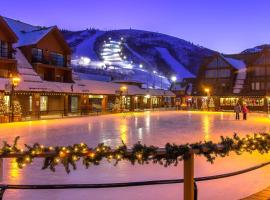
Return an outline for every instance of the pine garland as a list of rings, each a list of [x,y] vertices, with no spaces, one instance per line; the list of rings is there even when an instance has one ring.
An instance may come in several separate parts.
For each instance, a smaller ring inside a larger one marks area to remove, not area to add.
[[[222,136],[219,143],[214,143],[211,141],[207,141],[190,144],[189,143],[181,145],[166,143],[164,150],[154,146],[147,146],[137,142],[130,150],[124,143],[120,146],[114,149],[104,144],[100,144],[94,148],[90,148],[84,143],[68,146],[46,147],[37,143],[30,145],[25,145],[25,149],[18,149],[18,143],[19,137],[16,137],[13,144],[11,145],[3,141],[3,145],[0,149],[0,158],[15,157],[19,168],[22,168],[28,164],[32,163],[35,158],[44,158],[42,169],[49,169],[55,173],[55,167],[60,164],[63,165],[67,173],[70,173],[71,169],[76,170],[76,164],[79,160],[87,168],[93,165],[99,165],[102,160],[106,160],[115,164],[121,161],[127,161],[134,165],[135,164],[146,164],[153,163],[162,165],[166,167],[172,165],[177,165],[181,161],[189,158],[192,153],[199,156],[204,156],[209,162],[214,163],[215,158],[228,156],[230,152],[234,152],[240,156],[244,151],[250,153],[257,151],[262,154],[268,153],[270,149],[270,135],[265,133],[249,135],[245,137],[241,138],[236,134],[232,137],[224,137]]]

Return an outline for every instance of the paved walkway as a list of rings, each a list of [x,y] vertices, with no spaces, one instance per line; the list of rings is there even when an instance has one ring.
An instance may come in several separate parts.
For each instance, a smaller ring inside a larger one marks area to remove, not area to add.
[[[270,186],[268,187],[263,190],[259,192],[254,194],[242,199],[243,200],[270,200]]]

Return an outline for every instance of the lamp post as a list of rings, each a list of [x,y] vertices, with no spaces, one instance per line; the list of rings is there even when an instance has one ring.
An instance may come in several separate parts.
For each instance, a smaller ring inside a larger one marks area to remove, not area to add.
[[[205,88],[204,90],[208,97],[210,96],[210,89],[209,88]]]
[[[14,120],[14,102],[13,104],[14,99],[15,87],[17,87],[21,80],[19,77],[12,77],[10,80],[11,87],[10,102],[11,118],[12,119],[9,121],[13,122]]]

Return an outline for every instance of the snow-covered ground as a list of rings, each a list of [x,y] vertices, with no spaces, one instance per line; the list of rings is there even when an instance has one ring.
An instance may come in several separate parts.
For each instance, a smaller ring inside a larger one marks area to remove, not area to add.
[[[90,117],[56,120],[25,122],[10,124],[0,124],[1,139],[10,142],[17,136],[21,136],[20,144],[37,142],[47,145],[65,145],[83,142],[93,146],[101,142],[114,146],[120,144],[122,140],[130,146],[138,141],[163,147],[167,142],[173,142],[178,144],[203,140],[218,140],[220,135],[231,136],[236,132],[242,135],[258,132],[270,132],[270,120],[266,115],[258,114],[250,114],[247,121],[235,121],[233,113],[184,112],[167,111],[165,112],[150,112],[126,114],[107,115],[95,117]],[[87,170],[79,166],[78,170],[67,175],[62,167],[57,168],[57,173],[41,170],[42,161],[36,161],[30,166],[22,170],[18,169],[14,161],[6,160],[4,165],[5,173],[3,183],[22,184],[85,183],[97,183],[165,179],[179,178],[183,177],[182,162],[179,166],[166,168],[156,165],[133,166],[123,161],[115,167],[111,164],[103,163],[99,166],[94,166]],[[125,188],[69,190],[50,190],[9,191],[5,192],[5,199],[13,200],[18,199],[41,200],[62,199],[69,200],[73,199],[80,200],[90,199],[109,200],[127,199],[132,200],[169,200],[182,199],[182,184]],[[199,191],[199,199],[205,200],[214,199],[224,200],[241,198],[269,186],[270,173],[270,167],[265,167],[259,170],[230,178],[198,183]],[[262,162],[269,161],[269,155],[259,155],[255,153],[238,156],[233,154],[225,158],[218,158],[214,164],[207,163],[204,157],[195,157],[195,176],[204,176],[239,170]]]
[[[193,74],[185,68],[185,66],[174,58],[170,53],[168,50],[169,49],[159,47],[157,48],[156,48],[162,57],[165,61],[171,68],[175,72],[178,79],[178,80],[182,81],[185,78],[195,78],[195,75]]]

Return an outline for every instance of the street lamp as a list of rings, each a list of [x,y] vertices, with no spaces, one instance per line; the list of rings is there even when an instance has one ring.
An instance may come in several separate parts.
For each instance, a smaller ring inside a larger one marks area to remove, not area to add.
[[[19,84],[21,80],[19,77],[13,77],[10,79],[11,89],[10,101],[11,117],[11,122],[15,121],[14,120],[14,105],[13,100],[14,102],[14,98],[15,86],[16,88]]]
[[[176,82],[177,78],[176,76],[171,76],[171,80],[172,82]]]
[[[209,88],[205,88],[204,90],[208,97],[209,95],[210,97],[210,89]]]

